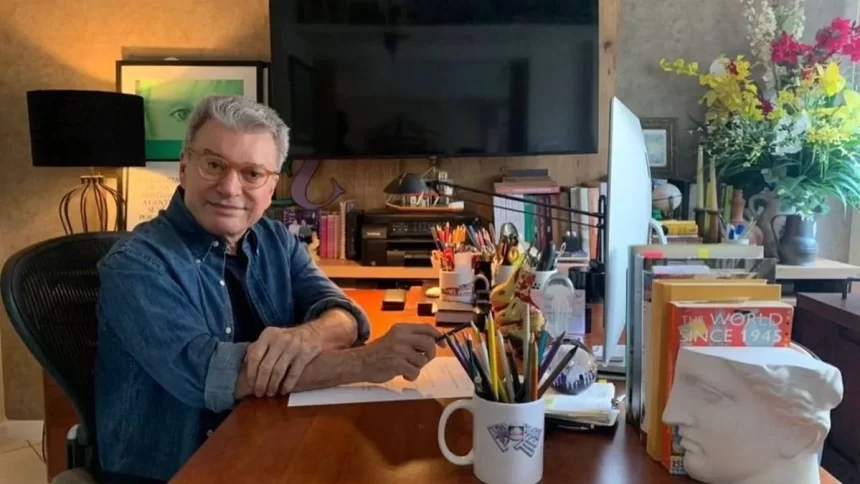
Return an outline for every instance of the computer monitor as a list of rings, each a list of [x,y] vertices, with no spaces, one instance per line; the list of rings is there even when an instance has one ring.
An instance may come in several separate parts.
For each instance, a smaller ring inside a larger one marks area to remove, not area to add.
[[[640,121],[619,99],[613,98],[611,103],[607,195],[604,248],[605,260],[604,343],[603,362],[607,365],[617,349],[621,335],[626,325],[627,310],[629,258],[630,246],[648,244],[651,215],[651,178],[644,137]]]

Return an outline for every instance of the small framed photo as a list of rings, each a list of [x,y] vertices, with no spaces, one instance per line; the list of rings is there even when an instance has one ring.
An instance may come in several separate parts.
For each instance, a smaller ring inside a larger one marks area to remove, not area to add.
[[[644,135],[648,159],[651,170],[652,178],[669,178],[677,174],[677,118],[640,118]]]
[[[116,87],[119,92],[141,95],[144,99],[145,133],[146,139],[145,146],[147,161],[178,161],[184,140],[187,119],[200,100],[209,95],[239,95],[264,103],[268,103],[267,63],[254,61],[151,61],[123,60],[116,63]]]

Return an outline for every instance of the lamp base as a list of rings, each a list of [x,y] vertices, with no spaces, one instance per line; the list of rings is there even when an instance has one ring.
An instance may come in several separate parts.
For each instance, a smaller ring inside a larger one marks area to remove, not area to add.
[[[81,184],[64,195],[59,203],[59,215],[64,230],[67,235],[81,232],[116,231],[122,229],[122,198],[116,190],[106,185],[103,176],[93,174],[86,176],[81,176]]]

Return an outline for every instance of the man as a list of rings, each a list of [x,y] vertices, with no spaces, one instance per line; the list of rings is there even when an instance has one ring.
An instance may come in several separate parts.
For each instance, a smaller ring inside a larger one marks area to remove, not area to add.
[[[204,99],[190,115],[180,165],[180,184],[167,209],[117,244],[98,266],[102,285],[99,303],[99,350],[96,365],[96,414],[99,455],[104,471],[121,475],[166,480],[173,476],[241,398],[263,397],[360,381],[383,382],[397,376],[416,379],[422,367],[435,356],[435,338],[441,334],[430,325],[398,325],[374,342],[363,345],[369,334],[368,318],[312,262],[303,246],[280,224],[264,218],[288,149],[288,129],[272,109],[238,97],[212,97]]]

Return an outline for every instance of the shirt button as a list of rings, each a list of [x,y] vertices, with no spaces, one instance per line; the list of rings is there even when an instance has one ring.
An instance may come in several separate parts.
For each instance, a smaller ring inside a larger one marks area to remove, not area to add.
[[[201,261],[200,259],[196,259],[195,262],[195,263],[199,265],[200,263],[201,265]]]
[[[220,245],[219,241],[213,241],[212,244],[213,247],[218,247]]]
[[[219,280],[219,284],[222,286],[225,286],[225,281],[223,280]]]
[[[227,327],[225,330],[225,331],[227,334],[231,334],[232,333],[232,329],[231,327]]]
[[[214,432],[212,430],[208,430],[206,433],[207,438],[212,436]]]

